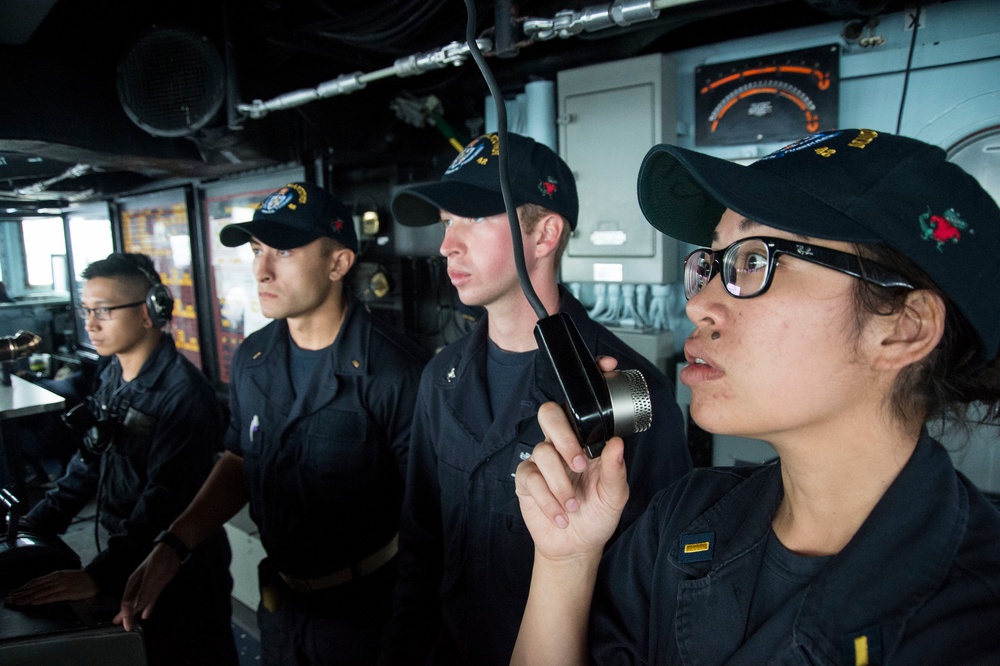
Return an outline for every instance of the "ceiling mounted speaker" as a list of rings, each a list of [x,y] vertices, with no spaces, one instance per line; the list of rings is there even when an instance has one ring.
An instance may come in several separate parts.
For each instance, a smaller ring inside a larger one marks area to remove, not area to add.
[[[133,122],[148,133],[160,137],[178,137],[191,135],[210,122],[224,102],[226,86],[224,64],[216,48],[208,38],[188,30],[176,28],[156,28],[141,35],[119,63],[117,74],[117,88],[120,101],[126,113]]]

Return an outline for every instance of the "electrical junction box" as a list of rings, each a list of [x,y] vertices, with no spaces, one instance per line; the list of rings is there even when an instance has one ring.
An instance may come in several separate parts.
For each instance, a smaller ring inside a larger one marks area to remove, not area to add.
[[[679,280],[677,241],[661,234],[646,221],[639,208],[637,196],[637,177],[642,160],[652,146],[659,143],[676,143],[676,67],[671,58],[661,53],[562,71],[557,76],[559,139],[560,154],[574,173],[580,204],[579,221],[563,258],[561,278],[564,282],[668,283]]]
[[[674,354],[673,332],[669,331],[659,331],[618,328],[610,325],[608,329],[630,347],[649,361],[668,377],[674,375],[669,365]]]

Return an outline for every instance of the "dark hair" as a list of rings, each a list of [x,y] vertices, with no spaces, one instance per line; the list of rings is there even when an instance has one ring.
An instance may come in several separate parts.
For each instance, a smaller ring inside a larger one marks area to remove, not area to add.
[[[992,420],[1000,416],[1000,372],[997,367],[996,349],[986,353],[975,330],[954,304],[913,261],[897,250],[886,245],[856,245],[855,249],[858,254],[905,277],[918,289],[926,289],[939,295],[945,303],[946,312],[943,336],[936,348],[925,358],[903,370],[897,378],[891,396],[891,407],[895,415],[904,420],[920,417],[925,420],[937,418],[952,419],[958,423],[967,423],[969,409],[973,403],[980,402],[986,406],[986,418]],[[904,306],[909,290],[904,288],[884,288],[863,280],[856,280],[854,284],[856,321],[859,333],[868,317],[875,315],[889,315],[897,312]]]
[[[135,298],[145,297],[151,286],[162,283],[151,259],[147,255],[139,253],[122,253],[117,252],[109,254],[106,258],[92,262],[82,271],[81,276],[85,281],[95,278],[115,278],[120,280],[133,292]]]
[[[161,283],[159,277],[151,260],[147,255],[139,253],[122,253],[117,252],[109,254],[106,258],[92,262],[82,271],[81,275],[84,280],[101,277],[135,277],[142,278],[144,283],[147,288],[153,284]]]

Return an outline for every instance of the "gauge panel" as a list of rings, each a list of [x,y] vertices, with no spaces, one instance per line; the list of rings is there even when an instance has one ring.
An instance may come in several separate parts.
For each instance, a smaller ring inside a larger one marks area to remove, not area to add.
[[[796,139],[816,131],[836,129],[838,124],[839,74],[839,44],[824,46],[699,67],[695,71],[696,95],[696,146],[752,144]]]

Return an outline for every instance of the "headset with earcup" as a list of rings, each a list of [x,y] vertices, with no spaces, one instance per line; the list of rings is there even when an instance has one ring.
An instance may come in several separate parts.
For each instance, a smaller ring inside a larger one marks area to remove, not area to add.
[[[171,319],[174,304],[174,300],[168,288],[160,281],[159,276],[152,273],[137,262],[132,261],[133,265],[144,275],[150,284],[145,299],[147,310],[154,327],[161,328]]]

